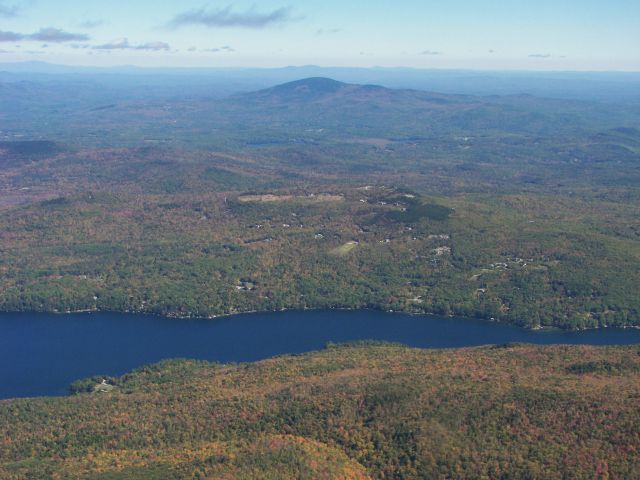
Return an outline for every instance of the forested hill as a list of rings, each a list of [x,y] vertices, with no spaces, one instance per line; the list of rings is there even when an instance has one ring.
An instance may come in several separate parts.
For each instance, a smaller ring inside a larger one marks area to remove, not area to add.
[[[74,311],[79,310],[132,311],[190,317],[287,308],[368,308],[489,318],[529,327],[585,328],[640,325],[640,130],[640,112],[636,106],[522,95],[482,96],[456,95],[346,83],[315,77],[223,98],[189,92],[148,98],[102,87],[92,78],[43,82],[36,77],[28,82],[0,81],[4,107],[0,113],[0,310]]]
[[[231,97],[234,102],[250,104],[284,104],[288,106],[299,104],[328,104],[335,108],[339,108],[347,102],[352,106],[358,102],[365,104],[374,104],[386,102],[388,106],[407,107],[410,101],[417,110],[416,101],[422,101],[426,105],[430,102],[436,104],[448,104],[463,103],[465,99],[469,101],[474,98],[469,96],[437,94],[429,92],[414,90],[391,89],[376,85],[363,85],[343,83],[329,78],[319,77],[313,77],[290,82],[259,91],[241,94]]]
[[[280,123],[285,128],[300,126],[328,129],[333,136],[360,135],[365,131],[387,138],[418,138],[456,135],[479,136],[511,133],[519,135],[527,134],[556,136],[582,134],[590,128],[608,128],[617,126],[619,121],[630,122],[637,118],[637,111],[626,106],[594,104],[583,101],[539,98],[528,95],[488,96],[451,95],[417,90],[391,89],[376,85],[347,84],[329,78],[315,77],[291,82],[255,92],[237,95],[215,105],[228,118],[264,120],[267,114],[270,121],[263,127],[269,132]]]
[[[74,383],[75,397],[0,401],[0,477],[4,480],[52,478],[99,480],[186,479],[308,479],[523,478],[538,479],[637,478],[640,467],[638,428],[640,421],[640,358],[637,347],[541,347],[508,345],[475,349],[430,351],[378,344],[329,347],[321,352],[242,365],[219,365],[190,361],[172,361],[142,368],[120,378],[97,377]]]

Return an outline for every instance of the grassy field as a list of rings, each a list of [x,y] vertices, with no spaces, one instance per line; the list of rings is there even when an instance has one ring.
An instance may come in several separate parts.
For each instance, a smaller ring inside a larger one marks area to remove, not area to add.
[[[344,244],[331,250],[331,254],[341,257],[347,256],[350,253],[357,248],[358,244],[354,241],[352,241]]]

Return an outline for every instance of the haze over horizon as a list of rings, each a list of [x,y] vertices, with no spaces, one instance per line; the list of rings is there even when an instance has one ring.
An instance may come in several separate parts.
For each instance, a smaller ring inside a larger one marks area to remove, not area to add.
[[[637,26],[640,15],[640,3],[626,0],[613,0],[609,2],[567,0],[560,5],[550,0],[535,2],[514,1],[507,9],[500,1],[475,2],[471,0],[380,2],[373,4],[358,0],[345,4],[336,0],[295,2],[267,0],[257,4],[243,0],[227,3],[186,0],[177,4],[139,0],[134,3],[64,0],[56,2],[0,0],[0,64],[31,61],[80,66],[199,67],[277,67],[299,65],[500,70],[549,70],[640,71],[640,31]]]

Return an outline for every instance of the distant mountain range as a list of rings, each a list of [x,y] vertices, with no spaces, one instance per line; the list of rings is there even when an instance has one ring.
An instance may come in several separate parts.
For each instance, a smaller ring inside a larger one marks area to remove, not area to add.
[[[369,83],[348,83],[333,78],[314,76],[242,93],[211,95],[216,86],[203,77],[194,91],[179,91],[181,82],[165,78],[166,84],[154,83],[147,85],[144,77],[137,78],[133,88],[125,77],[91,77],[72,75],[63,77],[27,78],[15,81],[0,81],[0,93],[4,108],[0,115],[17,126],[23,123],[26,130],[34,127],[34,118],[47,120],[35,133],[34,139],[65,141],[69,129],[60,130],[56,127],[72,118],[79,122],[73,129],[76,135],[93,136],[90,132],[100,125],[114,134],[129,125],[130,130],[140,128],[132,119],[143,111],[156,121],[143,124],[144,128],[172,129],[176,121],[185,128],[224,132],[226,141],[236,137],[242,145],[249,138],[252,146],[306,137],[309,131],[325,130],[322,139],[360,136],[386,138],[441,138],[452,137],[523,135],[583,136],[586,131],[600,132],[623,125],[632,125],[638,116],[634,104],[616,105],[558,98],[542,98],[523,93],[497,96],[438,93],[421,89],[395,88]]]
[[[99,81],[103,87],[125,91],[136,86],[140,88],[140,94],[162,96],[168,94],[185,96],[206,94],[220,96],[257,90],[307,77],[331,77],[343,82],[359,84],[376,84],[391,88],[426,90],[454,94],[487,95],[529,94],[546,97],[619,102],[640,102],[640,73],[630,72],[545,72],[449,70],[398,68],[360,68],[305,66],[295,66],[280,68],[144,68],[132,66],[124,66],[103,68],[56,65],[43,62],[24,62],[20,63],[0,63],[0,82],[24,80],[55,82],[70,79],[88,81]]]

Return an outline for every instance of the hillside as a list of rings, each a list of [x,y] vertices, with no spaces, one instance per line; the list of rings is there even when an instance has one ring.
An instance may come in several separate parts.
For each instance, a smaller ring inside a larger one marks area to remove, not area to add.
[[[536,479],[637,478],[640,465],[638,430],[640,423],[640,357],[637,347],[614,348],[509,346],[439,351],[409,349],[397,345],[357,345],[333,347],[303,356],[281,357],[254,364],[218,365],[189,361],[172,361],[146,367],[116,379],[107,379],[108,388],[101,386],[102,376],[73,384],[78,394],[70,398],[30,399],[0,402],[0,477],[6,480],[33,478],[97,479],[181,479],[204,478],[254,479],[477,478],[523,478]]]
[[[478,97],[346,83],[313,77],[223,99],[188,95],[147,99],[95,94],[100,85],[76,83],[51,86],[35,79],[28,84],[29,95],[16,95],[20,105],[2,112],[4,125],[0,149],[0,307],[4,311],[131,311],[186,317],[289,308],[365,308],[490,318],[530,327],[589,328],[640,324],[640,300],[636,293],[640,278],[640,113],[632,106],[516,95]]]
[[[502,137],[506,135],[570,135],[583,134],[586,128],[610,126],[610,107],[577,101],[538,98],[528,95],[492,96],[482,97],[478,96],[443,94],[417,90],[391,89],[376,85],[347,84],[329,78],[315,77],[295,81],[258,91],[234,96],[216,105],[229,118],[238,118],[250,123],[264,121],[267,113],[270,121],[262,127],[271,132],[274,124],[296,131],[296,127],[305,126],[312,129],[327,128],[330,134],[340,137],[365,133],[390,138],[436,139],[441,136],[460,135],[477,137],[487,135]],[[636,116],[631,110],[624,108],[616,114]]]

